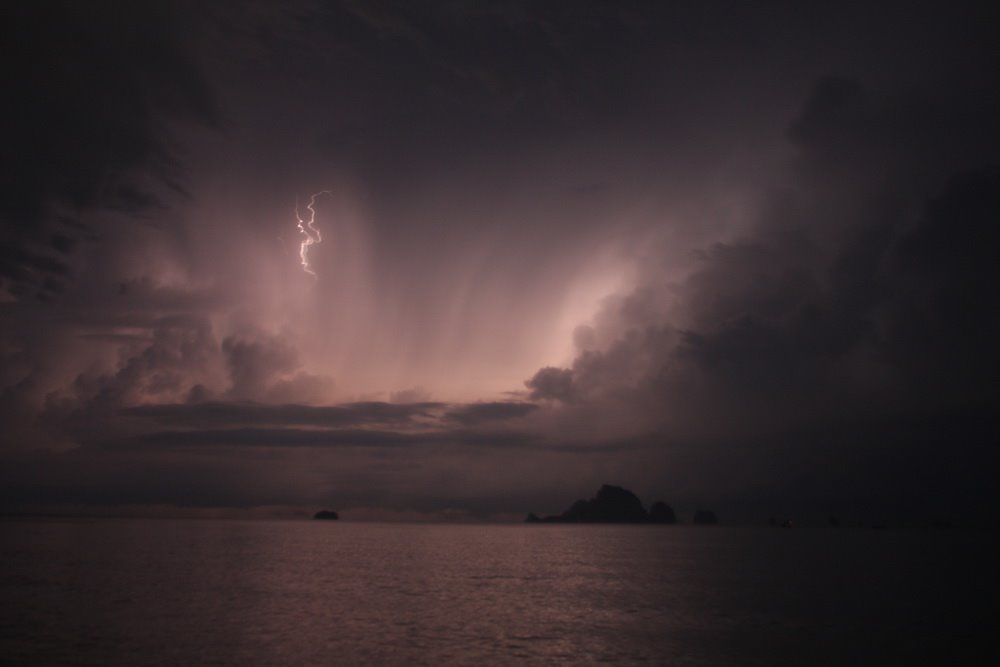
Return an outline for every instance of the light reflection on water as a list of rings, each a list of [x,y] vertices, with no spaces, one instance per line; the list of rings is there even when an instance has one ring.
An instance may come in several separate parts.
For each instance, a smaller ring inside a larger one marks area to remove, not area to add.
[[[981,593],[974,571],[960,566],[965,554],[975,553],[978,536],[971,534],[632,526],[478,526],[282,522],[104,520],[0,523],[0,661],[15,664],[203,664],[208,665],[578,663],[595,662],[674,664],[877,664],[898,657],[913,663],[952,662],[957,656],[976,657],[970,639],[980,621],[975,604]]]

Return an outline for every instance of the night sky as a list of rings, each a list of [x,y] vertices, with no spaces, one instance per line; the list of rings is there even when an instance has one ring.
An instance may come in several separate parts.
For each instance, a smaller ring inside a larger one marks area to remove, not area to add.
[[[711,506],[724,521],[759,521],[775,514],[871,521],[982,518],[993,501],[1000,435],[1000,101],[995,30],[983,3],[737,3],[373,1],[332,2],[6,2],[2,11],[3,131],[0,236],[0,512],[293,514],[330,506],[347,518],[521,519],[528,510],[555,513],[607,482],[671,503],[680,515]],[[307,248],[312,276],[301,265],[296,213],[313,204],[322,242]]]

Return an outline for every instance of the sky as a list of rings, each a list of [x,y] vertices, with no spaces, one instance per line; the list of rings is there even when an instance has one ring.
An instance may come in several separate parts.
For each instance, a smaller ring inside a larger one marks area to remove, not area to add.
[[[837,514],[859,522],[988,516],[998,438],[1000,141],[997,57],[984,3],[705,3],[345,0],[328,2],[10,3],[2,11],[5,148],[0,209],[0,512],[296,515],[328,507],[361,519],[518,520],[529,511],[554,514],[608,482],[632,489],[648,504],[664,499],[683,516],[705,506],[732,520]],[[312,217],[322,241],[306,247],[298,222]]]

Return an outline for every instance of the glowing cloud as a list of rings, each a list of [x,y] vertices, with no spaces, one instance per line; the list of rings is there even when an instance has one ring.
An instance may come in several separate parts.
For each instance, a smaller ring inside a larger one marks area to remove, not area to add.
[[[314,207],[317,197],[324,194],[333,194],[328,189],[314,193],[311,197],[309,203],[306,208],[310,211],[309,220],[304,220],[301,215],[299,209],[297,201],[296,203],[295,212],[298,230],[304,237],[300,245],[300,254],[301,264],[305,272],[313,276],[318,278],[317,274],[312,270],[310,262],[308,258],[308,250],[310,246],[322,242],[322,236],[320,231],[315,225],[316,212]]]

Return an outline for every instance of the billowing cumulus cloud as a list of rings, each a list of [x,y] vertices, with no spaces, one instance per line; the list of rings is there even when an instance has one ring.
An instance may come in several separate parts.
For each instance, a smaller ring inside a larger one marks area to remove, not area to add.
[[[709,503],[732,515],[803,509],[920,514],[937,501],[924,492],[935,488],[955,506],[983,504],[996,432],[996,233],[1000,118],[985,18],[956,7],[896,8],[659,7],[592,1],[565,7],[516,2],[485,6],[367,2],[251,4],[235,15],[223,6],[122,9],[105,4],[41,3],[7,11],[4,70],[10,88],[0,225],[0,421],[3,427],[3,507],[332,505],[423,516],[452,507],[478,516],[552,510],[608,481],[685,508]],[[323,189],[315,210],[324,242],[309,247],[314,277],[301,268],[295,208]]]
[[[956,96],[945,101],[922,90],[881,97],[852,80],[828,79],[820,82],[788,132],[798,150],[793,171],[762,207],[753,226],[739,238],[711,246],[698,255],[702,265],[680,283],[643,283],[634,293],[609,302],[597,321],[614,321],[626,332],[599,350],[583,348],[570,367],[541,369],[525,382],[534,399],[553,399],[584,416],[622,410],[615,402],[624,399],[664,436],[664,465],[722,447],[735,447],[750,463],[729,488],[766,486],[777,504],[833,502],[828,497],[856,498],[859,490],[928,512],[938,500],[926,497],[918,480],[935,468],[956,470],[955,478],[935,474],[934,487],[967,499],[986,492],[990,482],[974,469],[994,459],[996,393],[989,383],[1000,365],[995,346],[998,308],[987,293],[995,279],[995,220],[1000,208],[997,165],[989,160],[1000,150],[1000,136],[982,107],[996,99]],[[630,301],[650,299],[650,294],[676,303],[670,317],[636,317]],[[776,476],[774,459],[796,462]]]

